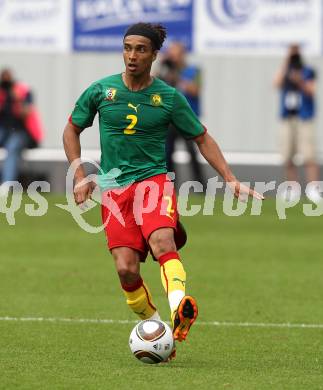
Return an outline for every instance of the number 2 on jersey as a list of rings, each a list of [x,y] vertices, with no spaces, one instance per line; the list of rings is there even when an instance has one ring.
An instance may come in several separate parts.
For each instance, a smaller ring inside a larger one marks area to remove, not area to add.
[[[125,118],[131,120],[131,122],[124,130],[124,134],[131,135],[135,133],[137,132],[135,131],[137,130],[133,129],[137,123],[138,119],[138,117],[136,115],[130,114]]]
[[[174,220],[173,217],[175,211],[172,207],[172,197],[170,196],[165,196],[163,197],[167,202],[166,216],[172,219],[173,220]]]

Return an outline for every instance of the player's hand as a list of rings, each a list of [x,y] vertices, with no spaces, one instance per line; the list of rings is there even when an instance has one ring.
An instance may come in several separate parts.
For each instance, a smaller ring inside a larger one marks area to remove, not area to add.
[[[228,182],[228,184],[235,197],[244,202],[246,202],[249,196],[250,196],[259,200],[265,200],[264,196],[255,191],[247,186],[243,184],[238,181],[230,181],[232,182]]]
[[[75,181],[74,190],[74,198],[77,205],[84,205],[87,200],[91,199],[91,196],[96,186],[96,183],[92,181],[88,181],[88,179],[87,178],[83,178]]]

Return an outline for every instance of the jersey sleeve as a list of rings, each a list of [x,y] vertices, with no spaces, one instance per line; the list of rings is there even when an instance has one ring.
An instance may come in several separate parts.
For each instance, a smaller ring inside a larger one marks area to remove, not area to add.
[[[73,124],[81,128],[91,127],[96,114],[97,114],[99,85],[93,84],[83,92],[77,101],[71,115],[70,120]]]
[[[179,92],[175,89],[173,104],[173,109],[172,113],[171,122],[186,139],[192,139],[201,135],[205,133],[206,129],[201,123],[195,113],[194,113],[185,97]]]

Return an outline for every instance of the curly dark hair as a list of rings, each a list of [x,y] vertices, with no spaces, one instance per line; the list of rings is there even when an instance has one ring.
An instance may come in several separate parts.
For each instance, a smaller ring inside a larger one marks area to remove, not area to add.
[[[165,27],[163,25],[159,24],[151,24],[150,27],[158,34],[159,38],[159,42],[160,44],[158,48],[155,49],[159,50],[162,47],[165,40],[167,36],[167,32]]]
[[[139,22],[130,26],[127,30],[124,37],[128,35],[142,35],[150,39],[152,43],[153,50],[160,50],[166,38],[167,34],[166,28],[160,24],[156,24]]]

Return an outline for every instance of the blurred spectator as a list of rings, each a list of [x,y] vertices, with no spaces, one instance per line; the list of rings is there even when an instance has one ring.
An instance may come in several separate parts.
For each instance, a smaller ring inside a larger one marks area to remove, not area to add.
[[[165,53],[161,62],[160,65],[158,77],[181,92],[186,98],[192,109],[198,117],[200,114],[200,69],[194,65],[188,65],[186,62],[186,50],[182,43],[178,42],[172,42]],[[168,171],[170,172],[174,172],[173,154],[175,150],[176,141],[180,139],[184,140],[175,127],[171,126],[169,132],[166,142],[166,156]],[[193,174],[193,179],[201,182],[205,189],[205,181],[200,164],[197,159],[197,154],[193,141],[185,140],[187,150],[190,155]]]
[[[287,180],[292,181],[297,181],[298,177],[297,170],[294,159],[296,154],[300,155],[304,163],[307,183],[319,180],[319,168],[316,162],[315,149],[315,137],[314,130],[315,108],[316,76],[314,69],[305,64],[298,45],[290,45],[287,56],[281,68],[277,74],[274,81],[275,85],[280,91],[280,116],[282,121],[281,136],[281,150],[286,172]],[[311,185],[307,196],[315,203],[321,200],[319,192],[315,185]],[[295,197],[295,193],[291,192],[284,195],[290,199]]]
[[[6,148],[7,156],[3,164],[2,174],[0,178],[0,184],[9,181],[13,181],[18,179],[19,168],[22,152],[25,148],[37,147],[42,138],[42,130],[38,114],[33,106],[33,100],[32,93],[28,86],[20,82],[16,82],[10,69],[3,69],[0,74],[0,147]],[[6,184],[2,184],[2,190]]]

